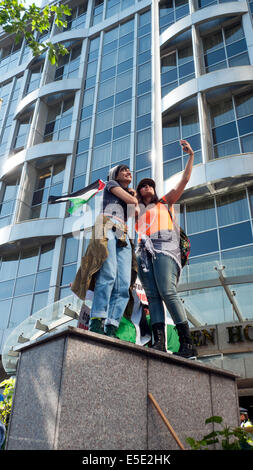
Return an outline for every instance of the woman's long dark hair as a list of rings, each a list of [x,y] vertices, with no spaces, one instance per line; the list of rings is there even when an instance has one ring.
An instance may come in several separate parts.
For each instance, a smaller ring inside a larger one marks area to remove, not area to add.
[[[148,205],[150,204],[154,204],[158,203],[159,199],[156,192],[155,187],[154,190],[154,194],[152,199],[148,204]],[[139,203],[140,205],[140,203],[146,206],[146,205],[140,193],[140,190],[137,190],[137,199]]]

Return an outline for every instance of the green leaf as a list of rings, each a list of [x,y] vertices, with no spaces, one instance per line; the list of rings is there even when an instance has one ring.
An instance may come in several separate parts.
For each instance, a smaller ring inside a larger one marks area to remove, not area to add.
[[[213,416],[211,417],[207,419],[206,418],[205,424],[214,423],[222,424],[221,423],[223,422],[223,418],[219,416]]]
[[[212,445],[216,443],[219,443],[219,439],[211,439],[206,441],[207,443],[207,445]]]
[[[214,431],[209,434],[204,436],[204,439],[210,439],[216,437],[217,437],[217,433],[218,432]]]
[[[191,437],[187,437],[189,438],[186,438],[186,442],[192,447],[195,446],[196,441],[192,438]]]
[[[18,39],[24,36],[35,57],[49,50],[49,59],[52,64],[57,64],[58,54],[63,55],[69,52],[66,49],[55,46],[51,51],[49,45],[41,47],[39,42],[35,40],[35,33],[42,33],[49,30],[52,19],[61,27],[67,26],[66,16],[70,16],[72,10],[66,5],[48,5],[42,9],[33,3],[27,7],[23,3],[16,0],[2,0],[0,3],[0,25],[7,34],[15,34]]]

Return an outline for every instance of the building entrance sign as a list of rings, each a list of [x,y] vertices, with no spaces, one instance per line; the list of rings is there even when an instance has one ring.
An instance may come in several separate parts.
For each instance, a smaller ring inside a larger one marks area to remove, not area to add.
[[[242,352],[253,351],[253,322],[244,322],[239,324],[232,323],[234,324],[227,323],[204,327],[202,328],[195,328],[191,330],[192,337],[194,342],[198,348],[199,355],[205,355],[209,353],[223,353]]]

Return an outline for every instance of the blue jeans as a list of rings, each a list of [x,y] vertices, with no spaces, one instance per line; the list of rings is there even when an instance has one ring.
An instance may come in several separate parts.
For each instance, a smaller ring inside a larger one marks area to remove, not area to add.
[[[152,257],[148,254],[148,271],[144,272],[141,266],[140,256],[137,252],[138,271],[138,275],[145,291],[149,303],[150,319],[152,325],[156,323],[165,322],[165,315],[163,303],[164,302],[175,324],[187,321],[187,319],[183,305],[177,292],[177,284],[179,273],[179,267],[173,258],[167,255],[160,253],[156,253],[156,257]]]
[[[117,246],[117,238],[116,233],[111,230],[108,230],[108,248],[109,254],[99,271],[96,278],[94,293],[94,297],[90,315],[90,318],[106,318],[105,325],[110,325],[118,326],[123,315],[129,299],[129,289],[131,280],[132,258],[132,250],[128,235],[126,238],[127,246],[121,247]]]

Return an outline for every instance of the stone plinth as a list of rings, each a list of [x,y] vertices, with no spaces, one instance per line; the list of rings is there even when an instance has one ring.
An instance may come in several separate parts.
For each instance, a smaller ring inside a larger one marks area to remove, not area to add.
[[[204,434],[213,430],[212,425],[205,426],[205,419],[213,415],[220,415],[228,425],[238,426],[239,422],[238,399],[235,374],[205,365],[197,361],[182,359],[172,355],[79,329],[70,327],[65,330],[51,335],[22,348],[18,367],[16,386],[7,442],[7,450],[50,450],[54,449],[89,450],[178,450],[178,446],[148,397],[149,391],[154,396],[168,420],[185,446],[186,437],[202,438]]]

